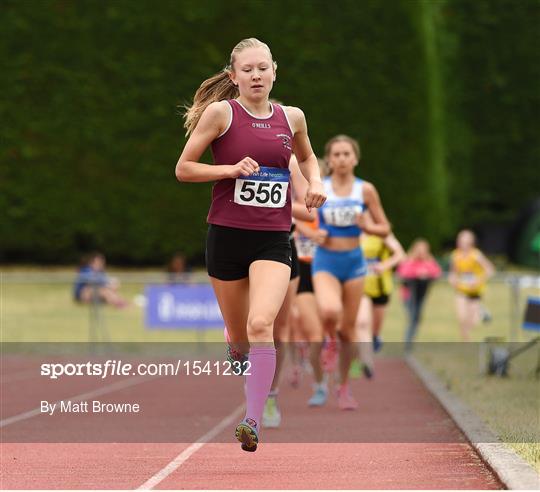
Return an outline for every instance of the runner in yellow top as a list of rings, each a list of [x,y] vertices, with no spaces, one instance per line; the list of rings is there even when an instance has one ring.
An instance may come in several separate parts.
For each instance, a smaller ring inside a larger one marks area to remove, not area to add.
[[[364,281],[364,290],[359,309],[356,322],[356,328],[360,344],[360,357],[365,375],[369,378],[373,376],[373,352],[380,350],[382,343],[380,335],[386,307],[389,301],[390,295],[393,290],[392,270],[405,258],[405,251],[393,233],[383,238],[372,235],[362,235],[360,243],[368,265],[367,274]]]
[[[468,341],[470,337],[470,331],[482,318],[482,310],[481,297],[484,292],[487,279],[494,274],[495,270],[493,265],[475,245],[475,234],[469,230],[462,230],[457,236],[457,248],[452,252],[450,270],[449,281],[456,291],[456,306],[462,339]]]

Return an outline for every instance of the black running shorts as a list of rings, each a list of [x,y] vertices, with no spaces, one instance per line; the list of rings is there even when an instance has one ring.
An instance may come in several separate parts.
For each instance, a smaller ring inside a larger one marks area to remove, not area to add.
[[[298,294],[306,292],[310,293],[314,293],[314,290],[312,282],[311,263],[299,260],[300,281],[298,289]]]
[[[372,301],[374,305],[379,306],[386,306],[389,302],[390,296],[386,294],[381,294],[381,295],[374,297],[370,296]]]
[[[250,264],[258,260],[267,260],[279,262],[292,267],[292,250],[288,231],[270,231],[248,230],[210,224],[208,230],[206,246],[206,262],[208,274],[212,277],[222,280],[237,280],[248,277]]]
[[[291,257],[292,264],[291,267],[291,271],[290,280],[292,280],[298,277],[300,273],[299,272],[299,262],[294,238],[291,235],[290,239],[290,243],[292,252]]]

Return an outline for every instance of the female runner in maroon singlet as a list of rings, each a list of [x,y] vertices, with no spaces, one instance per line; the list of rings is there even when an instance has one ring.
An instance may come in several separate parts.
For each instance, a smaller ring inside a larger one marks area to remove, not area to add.
[[[310,144],[304,115],[300,109],[269,103],[269,95],[276,77],[276,66],[268,46],[253,37],[240,42],[232,51],[229,65],[222,71],[201,84],[187,113],[185,125],[190,136],[176,166],[176,176],[180,181],[197,182],[215,181],[208,219],[209,226],[206,249],[207,268],[225,323],[231,346],[237,352],[249,352],[249,372],[246,377],[246,416],[236,428],[236,436],[245,451],[256,451],[262,413],[275,371],[276,353],[273,342],[273,324],[289,286],[291,259],[289,233],[291,226],[291,195],[289,183],[289,162],[293,148],[302,173],[309,183],[305,198],[306,209],[322,206],[326,198],[321,181],[317,161]],[[215,165],[199,163],[199,159],[210,144]]]

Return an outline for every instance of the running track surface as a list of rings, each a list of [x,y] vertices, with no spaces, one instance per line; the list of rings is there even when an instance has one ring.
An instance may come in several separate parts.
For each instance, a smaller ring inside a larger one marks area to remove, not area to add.
[[[340,412],[332,396],[325,408],[311,409],[305,406],[312,386],[307,375],[298,390],[291,388],[284,379],[280,393],[283,421],[281,429],[263,429],[259,449],[254,453],[243,453],[232,436],[242,400],[241,378],[226,378],[204,384],[197,378],[186,380],[191,398],[170,389],[166,379],[143,380],[132,386],[121,384],[98,397],[102,402],[139,401],[142,408],[159,409],[159,419],[153,415],[137,423],[136,437],[145,442],[133,442],[133,430],[125,419],[111,426],[111,415],[96,419],[96,436],[106,428],[114,442],[72,442],[81,440],[81,415],[66,415],[61,418],[57,442],[24,443],[22,436],[41,436],[42,441],[51,440],[50,427],[53,417],[39,414],[11,422],[2,428],[1,461],[1,489],[135,489],[140,487],[160,489],[501,489],[501,484],[481,460],[447,414],[401,359],[381,358],[378,362],[375,380],[353,380],[352,388],[361,405],[357,412]],[[21,364],[13,364],[3,370],[2,391],[11,397],[3,404],[2,421],[29,411],[28,394],[46,392],[47,399],[53,401],[96,390],[96,382],[90,379],[64,385],[46,386],[36,372]],[[183,442],[164,442],[167,436],[181,436]],[[180,422],[184,423],[182,432],[175,434]],[[193,445],[201,437],[207,442]]]

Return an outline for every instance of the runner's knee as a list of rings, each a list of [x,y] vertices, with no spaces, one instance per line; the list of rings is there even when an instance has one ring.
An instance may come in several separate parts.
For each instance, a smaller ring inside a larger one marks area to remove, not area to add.
[[[323,322],[324,323],[336,323],[340,320],[341,313],[340,309],[339,309],[335,307],[323,307],[320,311],[320,315]]]
[[[248,337],[250,340],[259,341],[271,341],[273,338],[273,320],[266,316],[262,315],[249,316],[247,325]]]

